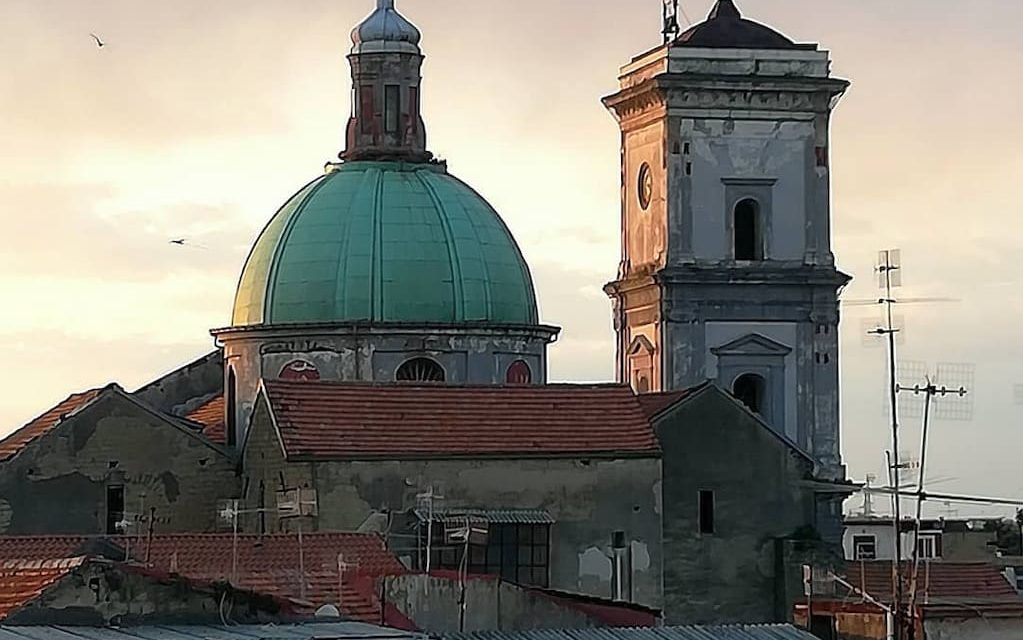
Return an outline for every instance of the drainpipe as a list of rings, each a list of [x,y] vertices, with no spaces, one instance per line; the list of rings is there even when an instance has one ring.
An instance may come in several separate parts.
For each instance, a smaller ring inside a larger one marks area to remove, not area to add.
[[[613,579],[613,599],[616,601],[624,601],[624,587],[623,583],[624,575],[624,560],[626,545],[624,531],[614,531],[612,537],[613,569],[612,581]]]

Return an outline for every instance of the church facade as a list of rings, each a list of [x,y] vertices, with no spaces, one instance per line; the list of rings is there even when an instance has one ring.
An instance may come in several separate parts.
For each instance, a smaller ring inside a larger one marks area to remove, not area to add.
[[[662,607],[669,622],[765,622],[784,619],[790,610],[790,543],[837,547],[841,502],[849,493],[838,447],[838,290],[848,279],[836,269],[830,246],[828,122],[846,82],[830,78],[828,54],[742,17],[731,0],[718,0],[708,19],[623,68],[621,92],[604,100],[622,128],[622,260],[618,279],[607,287],[615,307],[618,382],[609,384],[550,384],[546,352],[561,330],[541,322],[531,272],[509,229],[490,204],[429,153],[422,115],[421,34],[388,0],[377,0],[376,9],[353,31],[349,56],[354,94],[341,159],[304,186],[273,215],[256,240],[242,270],[229,326],[213,330],[217,350],[131,393],[114,386],[77,394],[0,442],[0,534],[107,535],[238,530],[249,533],[352,531],[379,533],[411,570],[468,569],[525,584]],[[486,528],[487,539],[462,546],[451,536],[472,524]]]
[[[620,125],[622,145],[622,256],[617,280],[605,287],[612,300],[617,341],[617,377],[641,392],[683,389],[710,379],[737,396],[775,428],[816,458],[835,477],[843,477],[839,433],[838,292],[850,279],[837,270],[831,246],[829,136],[831,114],[849,83],[831,76],[829,54],[814,44],[798,44],[770,28],[742,17],[732,0],[717,1],[707,20],[689,29],[668,44],[637,57],[621,69],[619,92],[603,100]]]

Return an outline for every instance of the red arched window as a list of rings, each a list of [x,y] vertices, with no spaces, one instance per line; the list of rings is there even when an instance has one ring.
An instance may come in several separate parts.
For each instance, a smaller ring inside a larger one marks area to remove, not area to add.
[[[510,365],[506,373],[506,383],[516,385],[526,385],[532,383],[532,373],[528,364],[522,360],[517,360]]]

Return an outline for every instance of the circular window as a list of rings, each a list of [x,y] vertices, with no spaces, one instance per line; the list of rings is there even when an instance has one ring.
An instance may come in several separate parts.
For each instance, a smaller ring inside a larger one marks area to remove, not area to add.
[[[445,370],[436,362],[427,358],[414,358],[403,363],[398,369],[396,373],[396,380],[400,382],[444,382],[446,379]]]
[[[529,385],[532,381],[532,374],[529,366],[524,360],[517,360],[510,365],[506,373],[506,383],[514,385]]]
[[[640,207],[644,210],[648,209],[653,195],[653,178],[649,164],[643,163],[639,171],[637,188]]]

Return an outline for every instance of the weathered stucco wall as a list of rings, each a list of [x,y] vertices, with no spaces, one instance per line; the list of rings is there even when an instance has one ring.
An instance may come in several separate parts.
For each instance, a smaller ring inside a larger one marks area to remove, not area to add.
[[[943,620],[925,621],[926,640],[1023,640],[1023,618],[975,618],[964,620],[949,619]]]
[[[582,628],[600,626],[595,620],[580,611],[561,606],[549,599],[495,579],[488,578],[466,580],[465,591],[466,610],[464,632],[489,630],[554,629]],[[386,579],[383,593],[384,602],[395,606],[405,615],[415,621],[420,630],[429,633],[459,633],[459,618],[460,587],[457,579],[429,577],[424,575],[410,575]]]
[[[799,528],[814,524],[814,495],[800,485],[811,465],[715,388],[710,388],[659,420],[655,427],[663,450],[664,550],[665,619],[670,624],[745,623],[779,621],[785,616],[783,579],[778,575],[776,537],[791,537]],[[699,491],[713,491],[714,531],[708,535],[699,532]]]
[[[223,351],[216,350],[176,370],[171,372],[135,391],[133,395],[143,402],[159,411],[181,416],[187,414],[211,398],[223,392]]]
[[[303,521],[304,530],[354,530],[377,521],[384,513],[399,514],[417,507],[416,495],[431,487],[443,498],[438,509],[545,509],[553,517],[550,571],[551,587],[606,597],[611,597],[611,562],[608,557],[613,531],[624,531],[633,553],[633,601],[658,608],[661,600],[660,460],[656,458],[464,459],[285,462],[268,414],[260,403],[254,416],[251,438],[244,455],[244,473],[247,486],[246,506],[258,507],[260,485],[264,488],[263,504],[272,505],[282,480],[287,488],[308,487],[317,489],[319,517]],[[293,530],[297,523],[270,517],[265,520],[270,530]],[[399,544],[406,550],[416,544],[403,538]]]
[[[126,517],[147,516],[155,508],[155,532],[206,532],[216,530],[218,501],[238,495],[238,480],[233,461],[215,447],[169,423],[116,392],[109,391],[90,406],[25,447],[18,455],[0,464],[0,532],[8,534],[106,534],[107,488],[114,485],[124,486]]]

